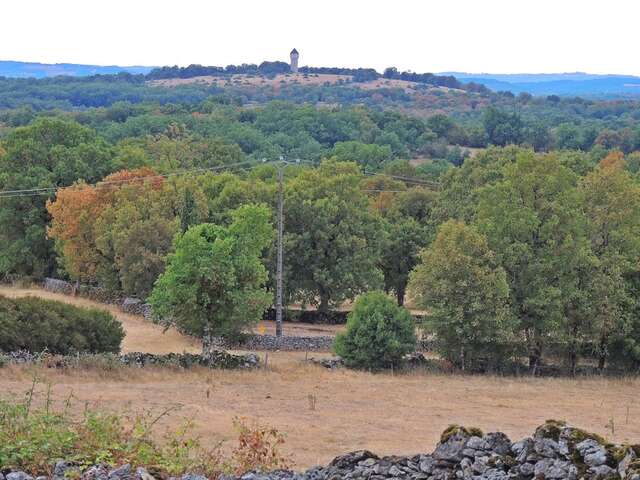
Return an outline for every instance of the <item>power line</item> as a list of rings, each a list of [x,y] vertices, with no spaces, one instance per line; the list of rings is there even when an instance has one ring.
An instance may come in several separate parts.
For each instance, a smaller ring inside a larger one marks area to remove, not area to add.
[[[186,169],[169,173],[148,175],[117,180],[110,180],[97,182],[93,184],[85,184],[97,188],[107,188],[111,186],[132,183],[161,178],[169,178],[175,176],[186,175],[196,173],[203,173],[231,169],[247,165],[252,165],[252,168],[267,163],[272,164],[281,162],[284,165],[307,164],[307,165],[318,166],[317,162],[302,159],[288,160],[281,159],[269,161],[263,159],[261,163],[254,160],[250,160],[212,167]],[[0,198],[32,197],[33,196],[48,196],[60,189],[72,187],[77,184],[72,185],[44,187],[25,189],[17,189],[0,191]],[[364,176],[377,177],[386,177],[398,180],[416,186],[421,186],[435,188],[439,188],[439,184],[434,182],[402,176],[383,173],[363,172]],[[397,193],[401,191],[367,189],[363,190],[368,192],[379,191],[387,191]],[[240,170],[249,170],[240,168]]]
[[[421,179],[403,176],[388,174],[384,173],[364,172],[364,175],[372,177],[387,177],[396,180],[411,184],[419,185],[427,187],[436,188],[440,187],[439,183]]]
[[[365,189],[361,191],[363,192],[370,193],[368,192],[375,193],[404,193],[407,191],[405,190],[394,190],[376,189]]]
[[[110,186],[137,182],[151,179],[166,178],[193,173],[203,173],[234,168],[243,165],[249,164],[260,165],[254,160],[238,162],[237,163],[212,167],[182,170],[165,174],[154,174],[117,180],[103,181],[97,182],[93,184],[84,184],[87,186],[91,186],[95,188],[105,188]],[[0,198],[8,198],[26,196],[31,196],[48,195],[55,192],[60,189],[65,188],[69,188],[77,184],[67,186],[32,188],[34,189],[11,190],[0,191]]]

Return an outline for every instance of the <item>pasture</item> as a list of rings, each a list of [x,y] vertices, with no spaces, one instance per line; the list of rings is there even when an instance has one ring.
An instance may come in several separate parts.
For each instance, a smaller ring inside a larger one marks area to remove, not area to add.
[[[71,396],[73,408],[80,414],[86,403],[119,412],[150,408],[159,413],[176,405],[180,410],[161,420],[163,426],[178,426],[186,418],[195,420],[196,430],[206,443],[232,440],[235,436],[232,424],[234,417],[245,417],[276,427],[287,435],[286,448],[300,468],[328,462],[335,456],[348,451],[365,448],[380,454],[405,454],[430,451],[438,440],[440,434],[451,422],[479,427],[487,431],[502,430],[514,440],[526,435],[548,418],[556,418],[598,433],[618,442],[640,439],[640,379],[584,378],[571,379],[507,378],[484,376],[448,375],[419,372],[408,374],[375,374],[345,370],[332,371],[304,363],[305,353],[270,352],[267,367],[254,371],[225,371],[198,369],[188,371],[154,368],[124,368],[111,371],[84,369],[67,371],[34,367],[11,366],[0,370],[0,392],[1,397],[20,396],[30,387],[36,374],[42,382],[37,388],[44,392],[50,382],[54,401],[62,403]],[[141,350],[156,353],[198,351],[198,343],[173,331],[166,332],[136,316],[123,314],[114,307],[101,306],[110,310],[122,321],[127,333],[124,343],[124,351]],[[17,289],[1,287],[0,294],[11,296],[36,295],[81,305],[100,306],[87,300],[52,294],[36,289]]]

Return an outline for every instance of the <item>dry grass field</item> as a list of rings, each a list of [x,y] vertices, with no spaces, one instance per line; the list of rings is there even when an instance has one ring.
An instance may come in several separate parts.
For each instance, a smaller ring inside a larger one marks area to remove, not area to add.
[[[154,86],[173,87],[183,85],[195,84],[206,85],[225,85],[252,86],[261,86],[276,87],[283,84],[322,85],[326,83],[333,84],[343,81],[350,81],[351,77],[347,75],[321,74],[315,75],[311,74],[306,76],[300,73],[296,74],[291,73],[289,74],[279,74],[271,78],[260,76],[251,76],[242,74],[238,74],[229,76],[200,76],[188,78],[177,78],[153,80],[149,81],[149,84]]]
[[[158,412],[178,404],[181,410],[162,421],[164,426],[181,424],[185,417],[194,419],[197,431],[206,442],[226,441],[231,446],[235,434],[232,425],[233,417],[246,417],[276,427],[287,435],[286,449],[301,468],[328,461],[338,454],[364,447],[380,454],[406,454],[429,451],[433,448],[442,430],[452,423],[477,426],[487,431],[500,430],[515,438],[531,434],[534,428],[548,418],[563,419],[619,442],[640,440],[640,379],[558,379],[504,378],[484,376],[440,375],[418,372],[402,375],[374,374],[344,370],[329,371],[303,362],[305,353],[269,353],[268,367],[257,371],[226,371],[123,368],[114,372],[83,370],[66,372],[32,367],[11,367],[0,370],[0,396],[22,395],[29,387],[36,373],[44,383],[52,383],[54,400],[61,402],[72,393],[74,407],[80,413],[86,403],[116,410],[152,409]],[[174,332],[165,333],[135,316],[121,314],[114,310],[126,328],[125,350],[171,351],[197,350],[196,344]],[[34,294],[89,305],[87,301],[30,290],[2,288],[0,293],[6,295]]]
[[[151,86],[173,87],[192,84],[226,86],[224,85],[249,86],[255,87],[264,86],[274,88],[287,84],[314,85],[335,84],[339,82],[349,82],[353,78],[349,75],[323,74],[309,74],[309,75],[289,73],[276,75],[272,78],[239,74],[224,77],[218,76],[200,76],[188,78],[176,78],[152,80],[148,82]],[[366,82],[351,83],[352,86],[366,90],[386,88],[401,88],[407,93],[414,92],[421,84],[404,80],[380,78]],[[437,87],[433,86],[430,88],[445,91],[452,90],[446,87]]]

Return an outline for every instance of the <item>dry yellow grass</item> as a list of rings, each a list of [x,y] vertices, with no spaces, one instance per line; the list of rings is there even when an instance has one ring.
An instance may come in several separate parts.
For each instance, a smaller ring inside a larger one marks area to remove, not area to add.
[[[220,86],[229,85],[258,87],[263,86],[274,88],[288,84],[311,85],[336,84],[341,81],[348,82],[352,81],[352,76],[348,75],[324,74],[310,74],[306,76],[301,73],[277,74],[272,78],[239,74],[228,76],[200,76],[188,78],[176,78],[152,80],[148,82],[151,86],[173,87],[192,84],[203,85],[215,85]],[[426,85],[404,80],[380,78],[372,81],[352,83],[351,86],[367,90],[387,88],[397,88],[402,89],[407,93],[415,92],[417,87]],[[449,91],[453,89],[445,87],[429,86],[433,90]]]
[[[640,380],[596,378],[578,379],[521,379],[484,376],[453,376],[418,373],[402,375],[376,374],[343,370],[331,371],[303,363],[305,353],[268,353],[268,367],[257,371],[222,371],[125,368],[111,373],[91,371],[60,371],[29,367],[11,367],[0,370],[0,396],[20,395],[29,388],[34,374],[53,384],[54,398],[61,402],[72,392],[79,413],[87,402],[107,409],[122,410],[149,408],[159,411],[177,404],[182,406],[180,412],[162,421],[175,427],[186,418],[193,418],[198,432],[207,443],[233,439],[232,419],[237,416],[252,418],[276,427],[287,434],[287,449],[301,468],[328,461],[338,454],[365,447],[380,454],[406,454],[429,451],[434,447],[442,430],[452,423],[477,426],[487,431],[502,430],[514,439],[531,434],[534,428],[549,418],[563,419],[619,442],[640,442]],[[138,317],[121,313],[114,307],[107,307],[122,321],[127,333],[124,349],[156,352],[198,350],[197,344],[173,331],[162,335],[162,330]],[[1,287],[0,294],[11,296],[35,295],[87,306],[101,306],[87,300],[57,295],[35,289],[27,290]]]
[[[177,425],[186,417],[194,419],[197,431],[207,443],[233,439],[232,419],[237,416],[252,418],[276,427],[287,434],[287,448],[300,468],[326,462],[338,454],[365,447],[381,454],[406,454],[429,451],[433,448],[442,430],[452,423],[477,426],[487,431],[502,430],[515,439],[532,433],[534,428],[548,418],[560,418],[618,441],[640,441],[639,380],[578,379],[526,379],[418,374],[407,375],[373,374],[349,371],[329,371],[302,363],[303,353],[269,353],[269,369],[249,372],[196,370],[183,372],[165,369],[126,369],[122,372],[105,376],[89,372],[39,371],[40,375],[54,384],[54,397],[60,402],[72,392],[79,412],[86,402],[109,409],[120,410],[151,408],[158,411],[177,404],[183,405],[180,412],[165,420],[165,424]],[[0,392],[18,394],[28,389],[33,370],[14,367],[1,371]],[[612,418],[615,426],[615,438],[607,426]],[[310,396],[315,399],[315,411],[311,407]]]
[[[250,76],[242,74],[238,74],[229,76],[200,76],[188,78],[177,78],[152,80],[148,83],[154,86],[173,87],[183,85],[195,84],[206,85],[221,85],[232,84],[240,86],[262,86],[277,87],[283,84],[320,85],[327,83],[334,84],[340,81],[351,81],[351,76],[345,75],[323,74],[305,76],[301,73],[295,74],[292,73],[288,74],[278,74],[271,78],[260,76]]]
[[[122,347],[123,352],[141,351],[157,354],[175,352],[198,352],[201,348],[200,342],[195,339],[184,336],[172,328],[164,333],[164,329],[145,320],[140,316],[123,313],[116,305],[107,305],[83,298],[53,293],[37,287],[27,288],[10,287],[0,284],[0,294],[11,298],[32,296],[69,303],[79,306],[104,309],[109,311],[123,324],[126,334]],[[291,323],[287,322],[284,327],[285,334],[299,336],[334,336],[336,332],[345,327],[340,325],[319,325],[303,323]],[[266,321],[260,323],[255,330],[260,333],[275,334],[275,322]]]

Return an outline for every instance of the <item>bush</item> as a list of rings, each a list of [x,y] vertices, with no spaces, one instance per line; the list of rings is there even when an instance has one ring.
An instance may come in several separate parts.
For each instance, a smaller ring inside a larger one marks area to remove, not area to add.
[[[220,442],[205,446],[194,433],[194,424],[189,419],[176,429],[169,429],[160,437],[157,425],[159,420],[173,412],[175,408],[158,413],[147,410],[143,412],[112,413],[84,407],[82,415],[73,415],[70,411],[81,407],[67,401],[64,407],[55,408],[48,393],[44,399],[35,393],[36,382],[21,401],[0,401],[0,466],[24,471],[34,476],[41,475],[51,476],[56,460],[65,459],[77,464],[77,475],[66,474],[64,478],[78,478],[82,470],[96,464],[144,466],[158,478],[181,475],[186,472],[203,474],[213,479],[224,473],[243,473],[247,470],[265,471],[289,467],[288,459],[280,452],[285,437],[275,429],[255,424],[248,424],[243,418],[234,421],[238,434],[238,444],[231,457],[224,457]]]
[[[109,313],[102,310],[81,308],[59,302],[29,297],[17,299],[11,299],[0,296],[0,351],[8,351],[27,350],[33,352],[48,351],[54,354],[66,355],[77,353],[118,353],[124,334],[121,324]]]
[[[400,363],[404,355],[415,350],[416,344],[416,339],[413,319],[407,309],[398,306],[394,301],[382,292],[370,292],[360,297],[355,304],[354,309],[349,315],[345,332],[341,332],[337,335],[334,347],[336,354],[344,359],[346,365],[351,367],[376,370],[396,366]]]

